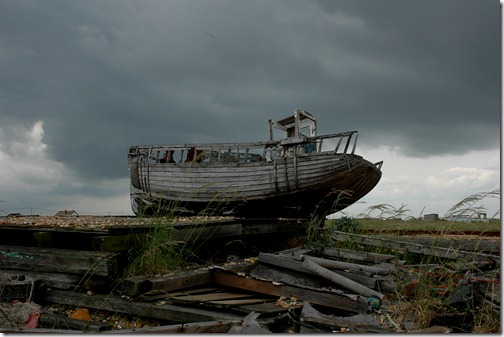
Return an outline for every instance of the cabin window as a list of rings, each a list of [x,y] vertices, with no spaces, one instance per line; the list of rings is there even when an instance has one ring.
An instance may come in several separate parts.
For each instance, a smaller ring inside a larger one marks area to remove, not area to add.
[[[173,163],[180,162],[180,156],[181,158],[180,150],[160,150],[162,151],[157,151],[157,154],[155,159],[155,163]]]
[[[233,162],[237,162],[237,153],[233,151],[230,149],[226,150],[221,151],[220,156],[220,161],[224,163]]]
[[[175,163],[174,155],[175,151],[173,150],[166,150],[162,151],[158,151],[158,158],[159,158],[158,162],[163,163]]]
[[[204,155],[203,150],[196,149],[195,147],[190,147],[186,152],[186,158],[185,162],[188,163],[201,163]]]
[[[266,160],[264,156],[263,155],[264,150],[261,148],[250,148],[245,151],[245,153],[243,158],[243,162],[242,159],[240,162],[250,163],[253,162],[258,162]]]
[[[157,163],[159,159],[157,157],[157,153],[155,152],[151,153],[149,153],[148,158],[148,164],[153,164]]]
[[[305,144],[304,145],[304,153],[310,154],[308,153],[316,152],[317,148],[317,142],[315,141],[311,142],[309,142]]]
[[[184,155],[184,150],[173,150],[173,154],[171,160],[172,163],[181,163],[183,161]]]

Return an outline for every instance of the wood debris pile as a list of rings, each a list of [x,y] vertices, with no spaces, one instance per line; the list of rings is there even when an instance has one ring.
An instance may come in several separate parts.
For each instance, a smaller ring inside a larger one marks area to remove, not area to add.
[[[325,246],[303,246],[272,253],[261,252],[254,258],[182,271],[168,275],[123,277],[122,273],[129,234],[115,232],[65,231],[67,236],[51,231],[23,227],[15,232],[19,238],[17,245],[0,245],[0,270],[4,278],[0,280],[4,304],[17,301],[39,304],[36,329],[33,325],[1,326],[0,332],[122,332],[126,333],[219,332],[243,333],[296,332],[304,333],[325,332],[391,333],[396,332],[458,332],[464,330],[447,319],[455,316],[437,317],[420,330],[406,314],[408,304],[404,299],[413,299],[427,287],[429,293],[436,294],[446,306],[462,308],[459,313],[464,313],[464,306],[488,306],[500,311],[500,256],[490,244],[483,249],[475,251],[410,242],[394,239],[335,232],[331,235],[334,242],[353,241],[355,249],[343,249]],[[449,268],[438,263],[415,265],[402,260],[404,252],[452,261]],[[85,243],[76,249],[60,248],[56,239],[74,237]],[[374,246],[385,248],[388,254],[367,252],[364,248]],[[110,320],[104,319],[103,312],[115,317]],[[15,230],[11,227],[1,227],[6,232]],[[118,317],[130,317],[129,324]],[[462,321],[462,314],[454,319]]]

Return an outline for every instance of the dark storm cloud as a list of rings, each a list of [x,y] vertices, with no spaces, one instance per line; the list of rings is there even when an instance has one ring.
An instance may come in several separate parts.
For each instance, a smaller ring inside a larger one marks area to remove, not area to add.
[[[3,125],[19,125],[44,120],[44,141],[51,156],[88,178],[113,178],[127,176],[126,152],[129,145],[191,142],[264,140],[268,137],[266,119],[286,117],[297,107],[311,111],[319,119],[321,132],[360,130],[362,146],[390,145],[407,156],[425,157],[442,154],[457,154],[499,147],[500,94],[500,7],[497,1],[430,0],[422,1],[355,0],[317,1],[29,1],[3,1],[0,5],[0,121]]]

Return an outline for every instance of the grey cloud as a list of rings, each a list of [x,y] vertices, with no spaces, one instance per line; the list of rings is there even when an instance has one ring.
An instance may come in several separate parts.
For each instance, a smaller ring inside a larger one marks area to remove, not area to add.
[[[126,152],[128,146],[137,144],[267,139],[266,122],[268,118],[282,118],[297,107],[313,112],[320,122],[321,133],[358,129],[363,136],[361,144],[369,147],[381,145],[397,146],[404,155],[421,157],[499,147],[500,108],[500,8],[496,1],[339,1],[88,1],[23,1],[3,2],[0,6],[0,34],[2,41],[0,92],[0,122],[4,124],[44,120],[44,140],[52,157],[64,163],[88,179],[124,177],[127,173]]]

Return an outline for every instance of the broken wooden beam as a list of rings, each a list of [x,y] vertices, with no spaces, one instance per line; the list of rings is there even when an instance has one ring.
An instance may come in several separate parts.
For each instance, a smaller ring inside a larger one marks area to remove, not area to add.
[[[307,255],[302,255],[307,257],[321,266],[328,268],[341,270],[362,271],[368,273],[380,275],[387,275],[391,274],[394,270],[394,266],[390,265],[385,268],[377,266],[371,266],[359,264],[345,262],[326,259],[322,258],[314,257]]]
[[[302,256],[299,256],[299,260],[284,256],[267,253],[260,253],[258,259],[259,262],[300,272],[307,273],[313,275],[318,275],[302,266]],[[361,275],[354,274],[350,272],[342,271],[335,271],[335,272],[348,278],[354,281],[364,285],[370,288],[374,288],[376,285],[376,279],[369,277]]]
[[[75,334],[86,333],[86,331],[77,330],[63,329],[41,328],[0,328],[0,333],[5,334],[23,333],[34,334]]]
[[[186,226],[186,228],[178,228],[174,230],[173,236],[173,240],[188,241],[203,240],[207,240],[213,238],[225,237],[234,236],[238,236],[242,235],[243,231],[242,225],[237,223],[232,224],[217,224],[213,226],[202,224],[190,226]]]
[[[2,245],[0,248],[0,268],[44,272],[55,272],[84,275],[113,276],[117,275],[119,270],[119,263],[118,259],[119,255],[115,253],[82,251],[46,248],[11,246]]]
[[[384,295],[380,293],[362,285],[343,276],[333,272],[330,270],[321,266],[312,259],[312,257],[305,256],[302,264],[304,268],[313,272],[347,289],[351,290],[360,295],[368,297],[375,296],[379,298],[379,299],[383,299]]]
[[[126,329],[105,331],[102,333],[113,334],[140,333],[161,333],[165,334],[172,333],[185,333],[189,334],[204,333],[227,333],[233,325],[242,325],[243,320],[225,320],[221,321],[212,321],[202,322],[188,323],[150,327]]]
[[[500,240],[491,240],[479,238],[474,240],[468,239],[447,239],[439,236],[433,237],[420,237],[416,236],[408,237],[403,236],[399,239],[404,242],[409,242],[423,245],[428,246],[433,246],[445,248],[449,249],[453,249],[471,252],[477,252],[500,253],[501,249],[501,244]]]
[[[244,318],[243,324],[239,325],[235,325],[227,332],[234,334],[258,334],[273,333],[260,325],[257,320],[259,313],[252,312]]]
[[[178,274],[167,276],[163,276],[155,278],[149,279],[151,285],[150,287],[152,290],[161,289],[165,291],[170,291],[187,288],[189,287],[206,284],[211,282],[212,278],[211,272],[207,269],[202,269],[200,270],[192,270],[183,272]]]
[[[293,256],[298,256],[302,254],[309,254],[313,253],[313,248],[299,247],[294,247],[296,248],[292,248],[281,251],[278,252],[278,255]]]
[[[206,269],[202,269],[200,270],[194,270],[182,272],[174,275],[156,277],[138,276],[130,277],[122,280],[119,288],[121,293],[133,297],[135,297],[152,290],[163,290],[167,292],[180,289],[188,288],[194,286],[206,284],[211,282],[212,278],[210,270]]]
[[[127,314],[166,320],[183,323],[195,322],[227,320],[240,320],[245,316],[232,313],[213,310],[209,310],[202,308],[194,308],[185,306],[169,304],[157,305],[146,303],[140,303],[129,301],[117,296],[96,294],[92,296],[86,294],[57,290],[52,290],[43,295],[43,300],[53,303],[64,304],[110,311],[115,312],[127,313]]]
[[[295,297],[301,300],[305,300],[314,303],[331,307],[359,313],[368,313],[368,300],[358,296],[355,300],[346,296],[340,295],[330,291],[307,289],[306,287],[289,285],[256,279],[223,272],[213,272],[213,281],[214,283],[226,286],[274,296]]]
[[[327,247],[322,247],[320,253],[321,255],[329,257],[343,258],[351,260],[371,262],[377,263],[384,262],[389,262],[397,257],[393,255],[376,253],[369,252],[359,251]]]
[[[474,259],[472,258],[487,259],[492,258],[492,255],[483,253],[466,251],[448,248],[424,245],[410,242],[381,237],[373,237],[357,234],[353,234],[344,232],[334,231],[331,236],[332,239],[336,241],[345,241],[350,238],[354,242],[361,244],[378,247],[407,252],[453,259]],[[494,258],[499,259],[495,255]]]
[[[145,240],[147,233],[131,233],[133,234],[113,235],[104,235],[96,236],[91,239],[91,245],[93,250],[97,251],[118,252],[122,251],[126,251],[132,248],[139,247]]]
[[[36,284],[38,289],[47,287],[55,289],[68,290],[72,289],[73,290],[83,287],[93,289],[98,288],[111,287],[110,280],[108,277],[102,277],[94,276],[90,278],[84,275],[72,274],[57,272],[46,272],[22,270],[14,270],[0,269],[0,275],[7,277],[14,277],[25,276],[37,280]]]
[[[301,324],[306,325],[313,326],[313,325],[326,327],[332,330],[335,328],[349,328],[350,332],[363,333],[391,333],[395,331],[388,326],[383,326],[377,318],[371,315],[360,314],[347,317],[340,317],[332,315],[326,315],[321,313],[311,306],[309,302],[304,302],[300,317]]]

